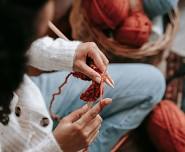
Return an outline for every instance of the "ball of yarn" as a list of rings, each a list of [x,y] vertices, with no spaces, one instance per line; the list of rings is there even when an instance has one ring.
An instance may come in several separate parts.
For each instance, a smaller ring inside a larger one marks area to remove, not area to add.
[[[129,0],[83,0],[83,5],[85,8],[87,12],[88,16],[92,22],[94,24],[100,27],[101,28],[107,28],[114,29],[128,16],[129,10]]]
[[[172,9],[176,7],[177,7],[178,1],[180,0],[143,0],[144,9],[145,11],[148,15],[148,16],[152,18],[157,16],[159,15],[163,15],[167,13]]]
[[[131,13],[140,12],[144,12],[143,5],[143,0],[130,0],[130,11]]]
[[[144,14],[140,12],[136,13],[135,13],[126,19],[122,26],[116,31],[114,35],[116,40],[121,43],[129,45],[136,46],[138,47],[142,45],[146,42],[147,42],[151,33],[151,30],[152,24],[148,17]]]
[[[151,140],[154,144],[158,150],[160,152],[184,152],[185,150],[185,115],[175,104],[170,101],[165,100],[160,103],[154,110],[150,115],[147,127],[148,132]]]

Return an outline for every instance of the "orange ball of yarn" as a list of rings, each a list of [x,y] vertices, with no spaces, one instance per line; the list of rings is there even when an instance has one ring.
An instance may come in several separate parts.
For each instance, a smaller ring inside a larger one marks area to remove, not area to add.
[[[142,45],[146,42],[147,42],[151,33],[152,28],[152,24],[148,17],[143,13],[141,12],[135,12],[137,13],[133,13],[130,17],[128,17],[120,28],[115,32],[114,36],[117,41],[121,43],[129,45],[138,46],[138,47]]]
[[[153,111],[150,116],[147,125],[147,129],[151,140],[158,150],[160,152],[184,152],[185,150],[185,114],[173,103],[171,101],[165,100],[160,103]]]
[[[130,3],[129,0],[83,0],[83,5],[85,8],[88,15],[88,16],[92,22],[94,24],[98,26],[103,29],[106,28],[114,29],[128,16],[129,12],[129,7]]]

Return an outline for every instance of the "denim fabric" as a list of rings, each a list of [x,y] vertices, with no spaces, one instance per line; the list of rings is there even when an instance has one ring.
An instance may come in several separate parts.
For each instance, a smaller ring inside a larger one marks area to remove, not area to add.
[[[104,97],[108,97],[113,99],[113,103],[104,109],[101,115],[104,120],[102,124],[102,128],[100,129],[100,133],[96,140],[90,145],[89,150],[91,152],[109,152],[111,149],[120,138],[122,136],[131,130],[137,128],[148,114],[161,99],[163,96],[165,88],[165,83],[164,78],[158,70],[152,66],[143,64],[111,64],[108,69],[109,73],[112,77],[115,82],[115,88],[113,89],[107,86],[105,88],[105,92]],[[53,111],[57,114],[63,117],[67,115],[71,112],[85,104],[79,98],[81,92],[85,90],[88,87],[89,83],[78,79],[73,77],[71,77],[61,95],[57,97],[55,103],[53,107]],[[33,77],[32,80],[37,84],[41,91],[45,99],[47,107],[51,98],[52,93],[56,91],[58,86],[64,81],[65,77],[69,72],[58,72],[51,74],[45,74],[38,77]]]

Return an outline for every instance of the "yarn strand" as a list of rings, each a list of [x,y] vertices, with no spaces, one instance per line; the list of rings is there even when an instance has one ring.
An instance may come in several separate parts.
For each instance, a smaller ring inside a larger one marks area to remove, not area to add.
[[[49,112],[53,120],[59,121],[60,119],[60,117],[53,113],[52,110],[52,106],[55,100],[56,96],[60,95],[61,94],[63,89],[65,88],[63,87],[67,84],[69,77],[74,73],[72,72],[70,73],[69,73],[65,79],[65,81],[58,87],[58,91],[52,95],[52,98],[50,102],[49,108]]]

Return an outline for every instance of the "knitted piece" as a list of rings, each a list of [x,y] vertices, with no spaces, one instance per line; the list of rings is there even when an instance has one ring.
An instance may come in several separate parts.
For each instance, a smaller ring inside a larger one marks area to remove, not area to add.
[[[100,84],[96,83],[98,82],[92,81],[92,83],[86,90],[86,91],[81,94],[80,99],[86,102],[95,102],[99,97],[100,99],[100,103],[103,97],[104,89],[104,82],[106,78],[106,74],[102,73],[101,72],[94,64],[90,63],[90,67],[100,74],[101,76],[101,82]],[[63,89],[65,88],[63,87],[67,84],[68,80],[70,77],[72,75],[77,78],[81,78],[79,79],[86,81],[91,81],[91,79],[85,75],[79,72],[72,72],[67,75],[65,80],[58,88],[58,92],[54,93],[53,92],[52,98],[50,102],[49,109],[50,114],[53,120],[59,121],[60,119],[60,117],[53,113],[52,110],[52,106],[55,100],[55,97],[61,94]]]
[[[92,83],[86,90],[86,91],[81,94],[80,99],[87,102],[95,102],[100,96],[100,88],[101,84],[96,83],[98,82],[92,81]],[[89,81],[91,81],[91,79],[85,75],[79,72],[74,72],[73,75],[74,77],[79,78],[82,80]],[[100,74],[102,73],[100,71],[96,66],[92,65],[90,67]],[[103,79],[103,74],[102,77]]]

